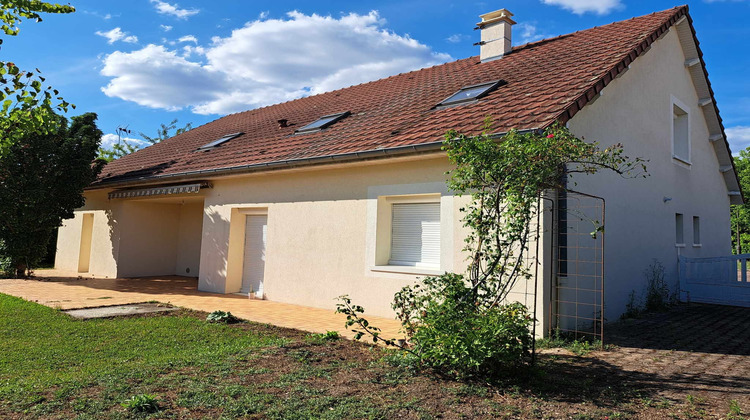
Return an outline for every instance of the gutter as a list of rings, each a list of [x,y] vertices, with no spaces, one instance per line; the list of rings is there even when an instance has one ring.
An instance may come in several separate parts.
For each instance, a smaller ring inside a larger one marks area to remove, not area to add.
[[[221,168],[182,172],[173,174],[155,175],[132,178],[121,181],[103,182],[91,185],[84,190],[93,190],[114,187],[120,188],[152,182],[167,181],[181,181],[189,179],[200,179],[209,176],[224,176],[303,167],[330,164],[362,161],[394,157],[433,153],[442,151],[444,140],[414,145],[401,146],[357,152],[328,155],[317,157],[294,159]],[[490,135],[491,139],[498,139],[503,137],[508,133],[504,132]],[[523,134],[539,130],[537,129],[518,130]]]

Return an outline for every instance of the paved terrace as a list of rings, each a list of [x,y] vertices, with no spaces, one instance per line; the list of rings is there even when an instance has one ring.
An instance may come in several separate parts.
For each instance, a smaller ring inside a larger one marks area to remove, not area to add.
[[[0,281],[0,293],[11,295],[54,308],[65,309],[75,309],[156,301],[194,310],[209,312],[216,310],[228,311],[241,318],[251,321],[318,333],[334,330],[347,337],[352,337],[353,333],[345,328],[345,316],[334,312],[335,302],[331,301],[331,309],[322,309],[249,298],[245,296],[231,294],[227,295],[197,291],[197,279],[175,276],[123,279],[84,278],[72,273],[55,270],[36,270],[34,279],[28,280],[10,279]],[[382,328],[384,338],[401,337],[398,333],[400,324],[395,320],[371,316],[366,317],[371,323]]]

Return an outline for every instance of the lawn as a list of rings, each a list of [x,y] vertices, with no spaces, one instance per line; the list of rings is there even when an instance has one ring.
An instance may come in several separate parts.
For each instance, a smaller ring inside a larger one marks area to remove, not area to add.
[[[205,313],[182,310],[163,315],[81,321],[72,319],[57,310],[0,294],[0,419],[27,418],[275,418],[525,418],[694,418],[711,414],[698,398],[670,399],[659,397],[657,386],[635,386],[622,382],[618,369],[591,356],[579,357],[563,351],[541,357],[538,367],[497,384],[459,382],[403,366],[391,351],[345,340],[330,340],[298,331],[251,323],[223,325],[205,323]],[[139,393],[158,397],[161,410],[154,414],[134,414],[121,404]]]

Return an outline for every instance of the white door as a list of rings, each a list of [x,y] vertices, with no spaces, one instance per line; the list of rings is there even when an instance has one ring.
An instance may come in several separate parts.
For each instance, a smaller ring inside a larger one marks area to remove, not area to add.
[[[267,215],[247,215],[246,221],[243,270],[242,285],[240,291],[242,293],[249,293],[254,292],[256,298],[263,298],[263,285],[265,262],[266,257],[267,225]]]

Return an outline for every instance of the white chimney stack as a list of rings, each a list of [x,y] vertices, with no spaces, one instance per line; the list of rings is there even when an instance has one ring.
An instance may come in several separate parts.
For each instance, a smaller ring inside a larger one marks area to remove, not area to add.
[[[510,18],[514,15],[506,9],[502,9],[481,15],[482,21],[476,24],[481,31],[480,52],[480,60],[483,62],[501,58],[504,55],[511,51],[512,46],[511,39],[511,26],[517,23]]]

